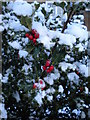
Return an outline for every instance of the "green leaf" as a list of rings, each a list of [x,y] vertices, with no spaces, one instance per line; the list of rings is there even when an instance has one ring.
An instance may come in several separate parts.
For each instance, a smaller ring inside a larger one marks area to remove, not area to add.
[[[46,12],[44,8],[41,9],[43,10],[41,10],[44,15],[45,16],[46,16]]]
[[[26,27],[27,27],[26,24],[25,18],[27,17],[21,16],[20,23],[21,21],[21,24],[25,26]]]
[[[21,24],[28,28],[30,30],[31,30],[32,24],[32,18],[31,18],[27,16],[21,16],[20,20]]]
[[[57,3],[59,2],[54,2],[54,5],[61,7],[63,10],[65,6],[66,5],[65,2]]]
[[[32,18],[26,17],[26,22],[29,29],[30,31],[32,27]]]
[[[40,4],[35,4],[36,11],[40,6]]]

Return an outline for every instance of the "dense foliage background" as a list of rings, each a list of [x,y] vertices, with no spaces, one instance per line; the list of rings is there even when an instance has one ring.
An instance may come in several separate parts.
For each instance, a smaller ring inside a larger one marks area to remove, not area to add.
[[[90,3],[80,2],[60,2],[62,3],[56,2],[52,4],[54,5],[49,6],[45,3],[41,4],[36,2],[32,3],[31,4],[21,0],[20,2],[17,0],[16,2],[2,3],[3,8],[2,11],[2,17],[3,21],[2,26],[3,26],[2,41],[2,67],[3,65],[2,74],[3,77],[2,82],[2,86],[3,90],[2,92],[4,105],[7,112],[6,115],[7,119],[11,119],[13,118],[19,120],[25,119],[26,120],[32,119],[39,120],[44,120],[73,119],[88,119],[89,107],[90,102],[89,101],[89,86],[90,80],[89,82],[90,77],[88,75],[88,66],[87,62],[88,58],[87,50],[88,38],[87,28],[84,24],[84,18],[81,12]],[[54,12],[56,5],[59,11],[60,9],[63,12],[55,14]],[[47,66],[47,60],[51,63]],[[52,70],[50,72],[50,66],[53,66]]]

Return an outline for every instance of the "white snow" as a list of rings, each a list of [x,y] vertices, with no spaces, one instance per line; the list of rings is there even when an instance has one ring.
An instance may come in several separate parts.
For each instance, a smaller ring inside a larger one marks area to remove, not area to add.
[[[62,17],[62,21],[65,22],[67,21],[67,16],[68,18],[67,13],[65,13]]]
[[[81,19],[80,20],[84,20],[84,15],[74,15],[73,18],[74,19],[78,20],[77,18]]]
[[[64,91],[63,87],[64,86],[60,85],[59,86],[58,92],[63,93]]]
[[[66,113],[68,109],[69,110],[71,109],[68,107],[63,107],[63,108],[58,110],[58,113]]]
[[[74,61],[74,58],[73,57],[69,57],[71,56],[67,54],[65,55],[65,59],[63,60],[68,61]]]
[[[81,119],[85,119],[86,117],[86,115],[84,111],[81,111]]]
[[[0,72],[0,80],[2,80],[2,74]]]
[[[42,98],[40,94],[41,93],[37,93],[36,97],[35,98],[35,99],[39,105],[42,105],[43,101],[42,102]]]
[[[47,95],[47,99],[48,101],[52,101],[53,100],[53,96],[51,95]]]
[[[76,38],[74,36],[70,34],[61,34],[59,44],[63,44],[68,45],[72,48],[74,43],[76,42]]]
[[[7,118],[7,111],[5,109],[5,105],[2,103],[0,103],[0,110],[1,114],[0,112],[0,118]]]
[[[54,38],[59,38],[59,44],[63,44],[68,45],[72,48],[74,43],[76,42],[76,40],[75,36],[69,34],[65,34],[61,33],[58,31],[48,31],[48,37],[49,35],[51,39]]]
[[[89,90],[86,86],[85,88],[85,94],[88,94],[89,92]]]
[[[86,28],[85,30],[86,26],[75,23],[71,23],[73,24],[68,24],[68,28],[65,30],[65,34],[66,33],[73,35],[77,38],[80,38],[78,39],[82,42],[84,39],[86,41],[88,38],[88,33]],[[84,27],[85,27],[85,28],[84,29]]]
[[[32,70],[31,65],[32,64],[26,65],[28,64],[24,64],[24,67],[23,65],[22,70],[25,70],[25,73],[28,73],[28,69]]]
[[[4,29],[4,28],[1,24],[0,26],[0,31],[1,33]]]
[[[80,53],[81,52],[84,51],[84,48],[82,44],[80,43],[78,44],[74,47],[79,48]]]
[[[80,73],[81,73],[86,77],[90,76],[89,75],[88,70],[88,66],[85,65],[79,62],[74,63],[76,64],[76,65],[79,69]]]
[[[67,75],[69,80],[74,82],[77,83],[78,83],[79,77],[75,72],[71,72],[73,73],[68,73],[68,75]]]
[[[30,4],[25,1],[21,0],[17,0],[14,2],[11,1],[8,5],[7,7],[9,10],[13,10],[14,13],[18,15],[23,15],[24,16],[33,14],[32,13],[32,8],[31,4]]]
[[[78,116],[80,115],[81,111],[76,109],[75,109],[71,112],[74,113]]]
[[[59,64],[59,68],[60,66],[63,72],[64,71],[65,72],[68,68],[71,69],[75,70],[76,69],[76,65],[74,64],[72,64],[64,62],[60,62]]]
[[[33,22],[32,28],[37,30],[40,35],[40,38],[36,41],[43,43],[46,48],[49,49],[50,49],[50,46],[51,48],[54,44],[52,41],[53,38],[60,38],[59,43],[59,44],[63,44],[68,45],[72,48],[74,43],[76,42],[76,39],[73,35],[60,33],[59,31],[55,31],[49,30],[45,27],[47,26],[42,26],[42,24],[38,22]]]
[[[3,83],[7,83],[8,81],[8,77],[3,77],[1,81]]]
[[[60,76],[60,72],[59,74],[58,70],[54,69],[56,70],[54,72],[56,73],[51,73],[51,74],[44,78],[45,82],[46,82],[50,85],[53,85],[54,84],[54,80],[57,80]]]
[[[13,47],[15,49],[21,49],[22,48],[20,44],[16,41],[12,41],[14,42],[9,42],[9,45]]]
[[[35,97],[34,99],[35,99],[40,106],[43,104],[42,98],[44,98],[46,96],[45,91],[39,91]]]
[[[0,24],[4,22],[2,20],[3,16],[2,13],[1,15],[0,13]]]
[[[44,23],[45,23],[45,19],[44,14],[40,11],[38,11],[36,12],[34,17],[37,17],[38,16],[39,20],[40,18],[39,22]]]
[[[46,91],[47,94],[51,93],[54,94],[55,90],[52,86],[50,89],[49,87]]]
[[[16,100],[18,103],[20,100],[20,96],[17,90],[14,94],[13,92],[13,96]]]
[[[19,54],[20,58],[23,57],[25,58],[28,54],[28,52],[23,50],[19,50]]]

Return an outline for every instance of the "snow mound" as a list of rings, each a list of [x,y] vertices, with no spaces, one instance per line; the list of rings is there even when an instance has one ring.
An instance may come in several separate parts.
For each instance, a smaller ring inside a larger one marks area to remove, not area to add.
[[[86,26],[75,23],[71,24],[69,24],[67,30],[66,28],[65,33],[68,33],[75,36],[77,38],[81,38],[79,39],[82,43],[83,40],[87,40],[88,38],[88,34]]]
[[[54,46],[54,42],[53,44],[52,39],[57,38],[59,38],[59,44],[63,44],[68,45],[72,48],[74,43],[76,42],[76,40],[75,36],[68,34],[64,34],[59,31],[48,30],[46,27],[47,26],[42,26],[42,24],[38,22],[33,22],[32,28],[37,30],[40,35],[39,39],[37,41],[41,43],[43,43],[44,46],[48,49],[49,49]]]
[[[17,1],[13,2],[12,1],[8,4],[7,9],[12,10],[13,10],[14,13],[18,15],[23,15],[24,16],[33,14],[32,13],[32,8],[31,4],[27,3],[26,1],[20,0],[15,0]]]

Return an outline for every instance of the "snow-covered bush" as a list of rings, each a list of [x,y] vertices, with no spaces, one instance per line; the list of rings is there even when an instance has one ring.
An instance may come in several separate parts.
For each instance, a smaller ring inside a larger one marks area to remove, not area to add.
[[[62,118],[66,119],[71,118],[75,119],[88,118],[87,112],[89,107],[89,81],[87,60],[88,58],[87,52],[88,36],[87,28],[84,24],[84,16],[79,12],[85,9],[86,3],[84,2],[77,3],[69,2],[54,2],[53,5],[58,6],[62,8],[63,12],[62,16],[58,14],[54,16],[54,6],[50,7],[45,3],[41,4],[37,2],[31,3],[31,4],[21,0],[14,1],[16,2],[3,3],[2,18],[3,21],[2,26],[3,30],[2,39],[2,63],[3,67],[2,72],[2,87],[3,89],[2,94],[4,99],[3,103],[5,104],[5,108],[7,112],[8,120],[13,118],[21,120],[22,119],[30,120],[33,119],[39,120],[43,119],[48,120],[56,120]]]

